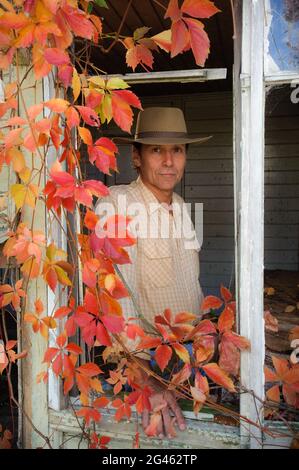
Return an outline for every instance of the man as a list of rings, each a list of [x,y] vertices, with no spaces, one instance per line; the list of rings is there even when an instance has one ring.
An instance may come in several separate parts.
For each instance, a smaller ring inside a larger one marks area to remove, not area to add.
[[[134,297],[121,300],[124,317],[136,317],[140,311],[147,322],[153,325],[155,315],[163,313],[167,307],[175,314],[182,311],[188,311],[200,315],[200,307],[203,296],[199,282],[199,245],[190,218],[186,216],[186,210],[183,199],[173,191],[175,186],[181,181],[186,163],[186,146],[192,143],[204,142],[211,137],[190,137],[187,132],[184,116],[180,109],[156,107],[139,112],[134,139],[120,138],[114,140],[118,143],[131,143],[133,147],[133,163],[139,174],[138,179],[130,184],[110,187],[110,197],[100,200],[95,211],[100,215],[107,209],[107,203],[112,203],[116,212],[128,215],[139,213],[138,222],[133,231],[137,238],[136,244],[128,249],[132,263],[120,266],[120,271]],[[185,429],[185,422],[181,411],[172,392],[164,392],[150,379],[150,383],[156,391],[151,400],[153,410],[162,406],[163,426],[157,432],[162,438],[164,430],[165,436],[172,437],[172,424],[169,410],[173,411],[178,425],[181,430]],[[145,431],[149,423],[149,413],[145,412],[143,416],[143,426]],[[143,364],[148,364],[149,357],[142,355]],[[186,234],[187,221],[189,230]],[[193,230],[190,237],[190,226]]]

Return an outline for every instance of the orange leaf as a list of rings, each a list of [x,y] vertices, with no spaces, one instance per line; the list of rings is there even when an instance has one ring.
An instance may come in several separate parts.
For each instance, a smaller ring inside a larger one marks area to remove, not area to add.
[[[276,385],[267,390],[266,395],[269,400],[276,402],[280,402],[280,390],[279,385]]]
[[[78,127],[79,134],[81,138],[86,145],[92,145],[93,143],[91,132],[90,133],[89,129],[82,127]]]
[[[272,315],[271,314],[269,310],[268,310],[264,312],[265,329],[269,331],[276,332],[280,331],[279,330],[278,325],[278,320]]]
[[[64,113],[70,105],[71,104],[67,101],[63,99],[58,98],[54,98],[54,99],[49,100],[44,103],[46,107],[57,113]]]
[[[221,284],[220,290],[222,299],[227,303],[228,302],[232,299],[232,295],[230,291],[225,287]]]
[[[274,382],[279,381],[279,378],[276,373],[267,367],[265,365],[264,369],[265,379],[266,382]]]
[[[64,306],[57,309],[54,314],[54,318],[62,318],[66,316],[70,313],[71,313],[72,309],[66,306]]]
[[[212,380],[217,384],[222,386],[232,392],[236,392],[233,382],[225,372],[215,363],[211,363],[201,367],[203,368],[203,369],[211,380]]]
[[[110,400],[106,397],[100,397],[96,399],[95,399],[93,403],[93,407],[100,408],[106,407],[110,402]]]
[[[187,312],[181,312],[177,314],[176,314],[174,322],[177,323],[183,323],[193,321],[197,319],[197,316],[194,314]]]
[[[186,13],[191,16],[198,18],[209,18],[215,14],[216,13],[221,11],[216,7],[214,3],[209,0],[185,0],[182,5],[181,10],[183,13]]]
[[[88,377],[92,377],[101,373],[103,373],[102,372],[98,365],[90,362],[85,364],[84,364],[76,369],[79,372],[84,375]]]
[[[166,345],[161,345],[159,346],[158,346],[155,352],[155,359],[161,370],[163,372],[170,360],[172,355],[172,348]]]
[[[220,308],[223,304],[223,301],[217,297],[213,296],[208,296],[206,297],[205,297],[200,307],[200,310],[207,310],[216,309]]]
[[[231,330],[235,321],[234,314],[233,310],[228,306],[226,306],[224,310],[221,314],[218,320],[218,328],[221,334],[225,331],[230,330]]]

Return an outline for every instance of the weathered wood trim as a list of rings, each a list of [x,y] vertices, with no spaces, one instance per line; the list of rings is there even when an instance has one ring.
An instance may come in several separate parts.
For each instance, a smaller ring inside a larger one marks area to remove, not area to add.
[[[22,360],[21,370],[22,380],[22,407],[25,413],[23,416],[22,437],[22,448],[37,448],[45,445],[45,441],[33,428],[29,420],[26,416],[28,416],[38,431],[48,438],[48,396],[47,385],[42,382],[37,384],[36,379],[37,375],[43,368],[42,361],[47,347],[47,343],[42,336],[34,333],[31,324],[23,322],[22,327],[22,348],[28,351],[27,357]],[[32,69],[23,84],[26,91],[23,95],[25,105],[28,107],[36,103],[43,101],[43,86],[41,80],[36,81]],[[34,302],[37,298],[41,299],[46,310],[47,306],[47,288],[43,280],[40,277],[29,281],[27,293],[26,311],[34,311]],[[38,200],[36,206],[33,230],[43,230],[46,234],[46,210],[43,201]],[[24,207],[22,213],[22,221],[27,222],[30,228],[32,221],[32,208]],[[30,168],[32,164],[32,154],[26,151],[25,156],[27,166]],[[39,169],[42,163],[41,158],[35,158],[35,169]],[[19,115],[25,117],[23,104],[21,98],[20,103]],[[20,79],[26,73],[27,68],[19,67]],[[45,170],[43,170],[41,184],[43,188],[45,181]],[[33,183],[38,184],[38,179],[37,177],[32,180]]]
[[[263,370],[265,345],[263,311],[263,273],[264,239],[264,88],[263,75],[264,53],[263,41],[264,35],[264,0],[258,0],[254,2],[243,2],[242,21],[241,63],[240,78],[235,76],[236,81],[235,94],[236,99],[235,114],[235,154],[234,158],[236,185],[235,193],[236,199],[236,260],[238,272],[238,312],[240,333],[249,339],[251,343],[251,352],[242,352],[241,361],[241,382],[245,389],[252,391],[262,401],[264,397],[264,375]],[[252,393],[243,393],[240,399],[240,413],[258,423],[263,420],[261,402],[254,399]],[[256,427],[240,428],[243,436],[248,439],[252,448],[260,447],[262,440],[261,432]]]
[[[186,418],[187,428],[186,432],[179,432],[176,438],[169,440],[167,439],[163,440],[163,448],[188,449],[240,449],[239,427],[220,425],[209,420],[203,421]],[[136,417],[134,413],[130,421],[125,421],[115,422],[113,415],[113,410],[109,411],[101,410],[102,418],[99,424],[96,425],[96,430],[102,435],[108,436],[112,439],[110,448],[133,448],[133,442],[136,432]],[[53,447],[56,447],[57,442],[63,448],[69,447],[73,448],[77,446],[79,440],[74,440],[64,444],[64,441],[70,437],[80,436],[82,432],[72,411],[69,409],[60,412],[50,411],[50,429],[51,435],[56,436],[56,445],[53,440]],[[157,449],[161,447],[161,440],[147,438],[142,431],[141,423],[139,421],[138,431],[140,434],[140,448],[153,448]],[[57,441],[57,434],[63,435]],[[85,442],[81,442],[80,448],[83,448]],[[82,418],[78,421],[82,424]]]

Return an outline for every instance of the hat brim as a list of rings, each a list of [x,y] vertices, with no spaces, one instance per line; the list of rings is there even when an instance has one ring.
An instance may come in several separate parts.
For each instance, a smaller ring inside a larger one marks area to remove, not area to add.
[[[181,144],[189,144],[202,143],[207,141],[214,136],[208,136],[206,137],[199,137],[193,138],[189,137],[177,138],[158,138],[160,137],[154,138],[142,138],[138,139],[122,137],[117,137],[113,138],[113,141],[118,144],[131,144],[138,143],[150,145],[158,145]]]

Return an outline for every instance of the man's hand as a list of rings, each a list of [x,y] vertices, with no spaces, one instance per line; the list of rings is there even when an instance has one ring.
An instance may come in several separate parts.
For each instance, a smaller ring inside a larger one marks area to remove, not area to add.
[[[156,390],[150,398],[152,411],[144,410],[142,416],[142,423],[145,434],[148,434],[150,426],[151,413],[161,413],[161,418],[157,422],[157,428],[156,435],[161,438],[166,437],[171,438],[176,436],[174,424],[176,422],[180,430],[185,430],[186,426],[184,417],[173,392],[167,390],[165,391],[158,391]],[[155,379],[150,379],[149,383],[150,387]],[[172,411],[174,417],[172,417],[170,413]]]

